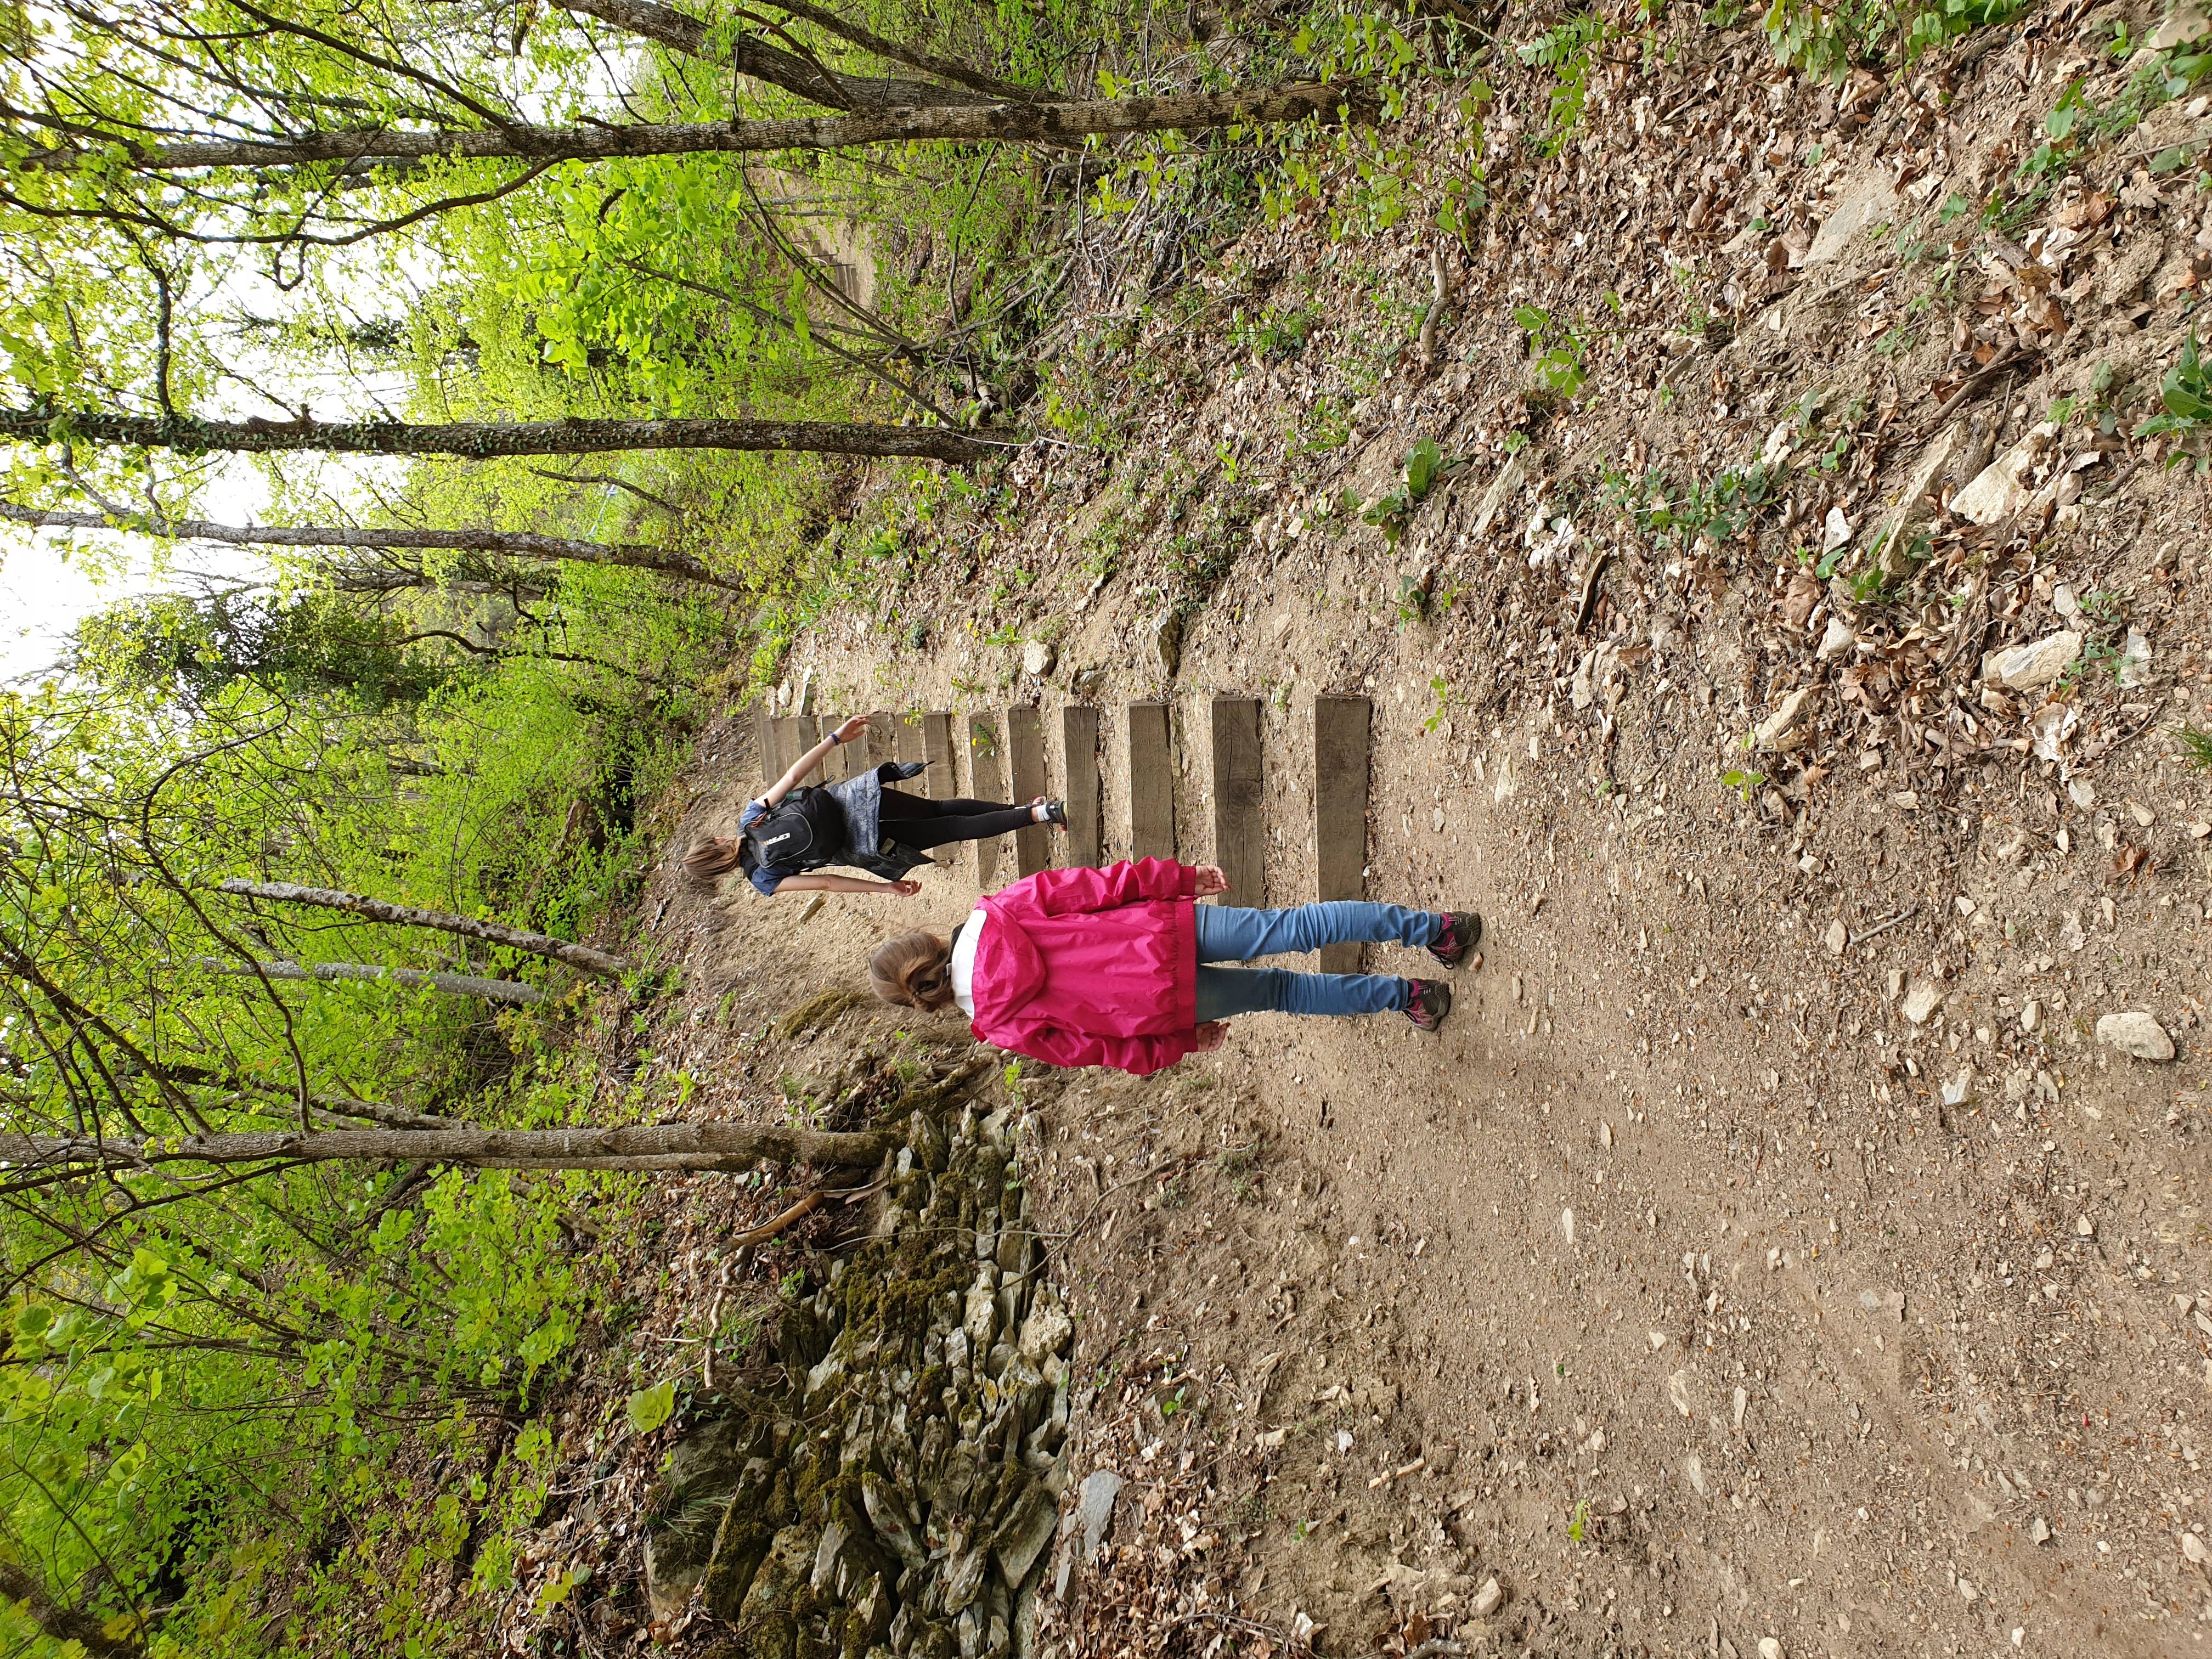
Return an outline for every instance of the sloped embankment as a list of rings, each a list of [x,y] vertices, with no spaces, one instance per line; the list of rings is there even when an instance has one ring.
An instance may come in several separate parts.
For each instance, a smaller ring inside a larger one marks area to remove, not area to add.
[[[1009,1654],[1056,1527],[1068,1408],[1066,1360],[1073,1328],[1049,1282],[1018,1157],[1014,1106],[981,1115],[970,1103],[953,1116],[916,1109],[886,1182],[873,1237],[830,1267],[828,1283],[811,1297],[785,1304],[773,1344],[775,1364],[732,1394],[729,1414],[696,1430],[672,1449],[647,1556],[647,1587],[657,1612],[679,1608],[694,1593],[731,1633],[732,1650],[758,1659],[880,1652],[924,1659]]]

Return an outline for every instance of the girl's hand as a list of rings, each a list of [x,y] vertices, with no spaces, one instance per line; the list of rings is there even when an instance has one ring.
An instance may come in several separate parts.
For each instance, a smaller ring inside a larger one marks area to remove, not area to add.
[[[1224,873],[1218,866],[1208,865],[1195,866],[1194,895],[1200,897],[1225,893],[1231,890]]]
[[[836,729],[836,737],[840,743],[850,743],[869,728],[869,720],[866,714],[851,716]]]
[[[1227,1033],[1227,1025],[1224,1022],[1215,1021],[1200,1024],[1195,1028],[1195,1050],[1201,1052],[1215,1050],[1221,1047]]]
[[[901,879],[886,884],[886,890],[897,896],[910,896],[917,895],[921,890],[919,882],[912,879]]]

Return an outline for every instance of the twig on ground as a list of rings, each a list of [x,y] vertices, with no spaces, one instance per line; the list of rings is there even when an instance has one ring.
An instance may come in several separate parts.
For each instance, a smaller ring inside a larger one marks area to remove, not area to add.
[[[1917,902],[1905,909],[1864,931],[1855,933],[1850,937],[1849,945],[1854,947],[1899,925],[1916,914],[1918,907]]]

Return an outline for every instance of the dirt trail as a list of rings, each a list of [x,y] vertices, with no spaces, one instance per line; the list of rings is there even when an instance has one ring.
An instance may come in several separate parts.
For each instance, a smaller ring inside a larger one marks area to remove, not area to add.
[[[1900,927],[1834,957],[1805,870],[1740,832],[1642,793],[1590,800],[1573,757],[1544,743],[1429,733],[1378,677],[1371,893],[1484,909],[1490,933],[1440,1039],[1388,1019],[1342,1027],[1268,1018],[1243,1022],[1227,1048],[1151,1082],[1085,1076],[1042,1085],[1051,1224],[1090,1224],[1066,1249],[1100,1415],[1138,1377],[1139,1439],[1202,1444],[1253,1569],[1234,1588],[1285,1629],[1302,1612],[1322,1626],[1325,1651],[1363,1652],[1411,1612],[1445,1620],[1495,1574],[1512,1627],[1545,1652],[1610,1639],[1656,1652],[1702,1650],[1715,1629],[1746,1655],[1768,1633],[1796,1653],[2013,1650],[2168,1653],[2203,1596],[2173,1539],[2205,1506],[2197,1466],[2205,1362],[2173,1299],[2195,1289],[2136,1258],[2198,1237],[2193,1169],[2165,1164],[2168,1105],[2202,1089],[2204,1066],[2104,1068],[2079,1036],[2103,1004],[2072,1009],[2027,1039],[1993,999],[2038,991],[2055,1007],[2076,979],[1999,949],[2007,899],[1992,895],[1930,1026],[1913,1027],[1883,994],[1889,973],[1927,974],[1932,929]],[[951,925],[973,899],[965,880],[939,875],[915,904],[839,899],[804,933],[831,977],[890,927]],[[1271,899],[1296,897],[1307,817],[1297,708],[1267,716]],[[2137,936],[2160,934],[2167,1000],[2202,993],[2203,925],[2152,902]],[[1885,903],[1948,921],[1988,878],[1973,866],[1885,884]],[[1193,759],[1180,802],[1184,857],[1203,856],[1203,762]],[[2039,1070],[2059,1089],[2008,1101],[2006,1082]],[[1969,1102],[1945,1106],[1940,1084],[1972,1063]],[[1802,857],[1860,858],[1816,834]]]
[[[2204,485],[2078,418],[2037,437],[2054,401],[2154,386],[2212,264],[2203,204],[2119,152],[2089,156],[2001,240],[1943,210],[2014,176],[2024,134],[2075,73],[2106,103],[2129,70],[2097,67],[2110,7],[1990,33],[1924,75],[1820,95],[1770,70],[1752,37],[1675,30],[1679,58],[1595,71],[1586,131],[1558,154],[1500,142],[1491,180],[1503,210],[1461,258],[1435,363],[1371,337],[1427,311],[1431,253],[1419,228],[1330,247],[1320,213],[1250,234],[1203,283],[1212,337],[1158,306],[1100,319],[1113,348],[1060,377],[1127,375],[1124,444],[1021,457],[997,507],[931,519],[893,598],[854,605],[800,641],[787,670],[831,708],[1047,707],[1080,702],[1104,710],[1108,857],[1127,846],[1127,702],[1172,700],[1182,855],[1207,854],[1207,698],[1262,697],[1269,901],[1311,896],[1310,698],[1361,694],[1375,704],[1369,895],[1484,911],[1491,931],[1444,1034],[1261,1018],[1159,1079],[1028,1075],[1041,1202],[1079,1328],[1074,1479],[1109,1468],[1127,1480],[1095,1554],[1071,1494],[1035,1652],[1320,1650],[1686,1655],[2185,1654],[2212,1629],[2205,1447],[2212,1329],[2205,1215],[2210,781],[2179,763],[2172,730],[2211,722]],[[956,922],[975,897],[964,871],[932,876],[913,902],[834,898],[811,920],[740,894],[693,939],[698,986],[763,1003],[858,972],[887,931]],[[1787,463],[1741,526],[1668,538],[1607,495],[1658,475],[1714,483],[1764,455]],[[1906,574],[1863,588],[1813,572],[1836,518],[1863,554],[1899,504],[1929,513]],[[1590,384],[1573,406],[1534,392],[1522,304],[1586,322]],[[1462,462],[1390,542],[1336,505],[1385,493],[1420,437]],[[2071,632],[2097,667],[2023,692],[1981,671],[1981,653]],[[726,830],[750,776],[741,738],[708,744],[691,825]],[[1995,526],[1942,509],[2008,453],[2035,499]],[[2102,1016],[2152,1013],[2180,1054],[2146,1065],[2097,1040]],[[1498,75],[1492,138],[1540,123],[1548,88]],[[1201,566],[1212,574],[1170,665],[1150,631]],[[2203,131],[2203,99],[2154,111],[2138,149]],[[1957,395],[1959,464],[1928,472]],[[1804,722],[1753,753],[1746,736],[1790,709]],[[1021,671],[1023,636],[1054,646],[1048,677]],[[708,915],[672,885],[672,929]]]

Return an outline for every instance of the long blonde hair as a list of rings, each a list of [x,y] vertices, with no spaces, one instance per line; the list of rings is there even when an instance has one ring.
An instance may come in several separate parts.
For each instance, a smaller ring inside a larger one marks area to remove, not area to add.
[[[743,838],[709,837],[693,843],[682,859],[682,867],[694,880],[709,884],[743,864]]]
[[[951,951],[947,942],[929,933],[918,931],[895,937],[877,948],[869,963],[871,989],[884,1001],[928,1011],[942,1009],[953,1002],[953,988],[949,970]]]

